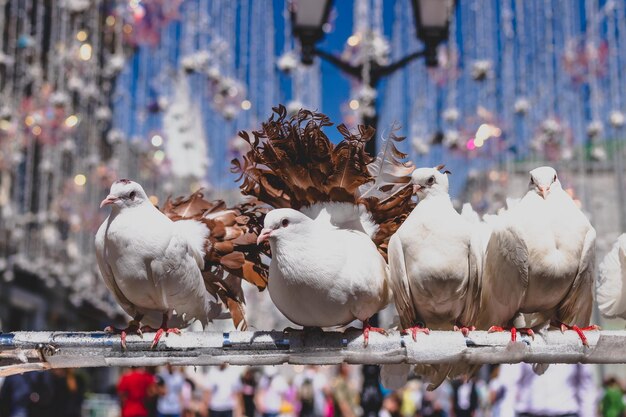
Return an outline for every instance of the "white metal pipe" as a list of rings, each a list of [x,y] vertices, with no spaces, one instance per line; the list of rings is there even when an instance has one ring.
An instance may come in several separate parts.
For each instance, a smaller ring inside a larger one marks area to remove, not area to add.
[[[441,363],[462,362],[478,364],[527,362],[534,363],[626,363],[626,331],[586,331],[589,347],[584,347],[575,331],[549,331],[536,335],[534,340],[525,335],[519,335],[517,343],[510,343],[510,332],[496,333],[473,331],[466,339],[460,332],[432,331],[430,335],[418,334],[417,341],[394,330],[387,336],[371,332],[369,343],[365,348],[361,330],[351,329],[344,332],[301,331],[211,332],[184,332],[181,336],[172,334],[162,339],[156,349],[150,349],[153,334],[145,334],[143,339],[136,335],[128,336],[126,351],[122,350],[119,337],[99,332],[21,332],[0,334],[0,376],[41,369],[75,367],[128,366],[162,365],[168,363],[179,365],[217,365],[223,363],[240,365],[315,364],[338,364],[344,362],[354,364],[415,363]]]

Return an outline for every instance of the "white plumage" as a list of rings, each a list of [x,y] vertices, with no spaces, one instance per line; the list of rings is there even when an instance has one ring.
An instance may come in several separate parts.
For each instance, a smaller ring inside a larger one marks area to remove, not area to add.
[[[259,241],[269,238],[272,254],[268,287],[272,300],[279,310],[292,322],[307,327],[331,327],[345,325],[356,319],[365,321],[388,304],[390,294],[387,281],[387,265],[369,236],[363,231],[364,227],[360,222],[362,212],[357,206],[347,203],[321,203],[306,211],[317,216],[313,218],[292,209],[276,209],[267,214]]]
[[[163,315],[171,319],[175,313],[174,322],[169,322],[169,326],[184,327],[193,319],[199,320],[204,326],[211,320],[218,317],[222,311],[220,303],[213,295],[207,292],[201,272],[204,265],[205,243],[209,230],[205,225],[194,220],[183,220],[174,222],[153,206],[140,185],[129,180],[119,180],[112,185],[110,195],[102,203],[113,205],[112,212],[99,228],[95,240],[97,261],[105,282],[122,308],[138,321],[153,327],[161,327]]]
[[[607,317],[620,317],[626,320],[626,234],[622,234],[615,243],[612,249],[604,258],[599,268],[599,276],[596,285],[596,300],[601,313]]]
[[[420,324],[437,329],[451,329],[456,326],[462,327],[473,326],[480,300],[482,257],[480,238],[477,225],[455,211],[448,195],[448,180],[446,175],[439,172],[438,168],[419,168],[412,173],[413,186],[421,201],[391,239],[389,247],[390,276],[396,307],[399,313],[402,327],[406,329]],[[440,384],[453,367],[442,367],[431,376],[435,385]],[[387,372],[390,368],[382,374],[390,376],[385,382],[390,385],[397,379],[397,371]],[[463,372],[460,368],[456,373]]]
[[[483,282],[483,293],[479,326],[486,328],[490,325],[502,326],[527,327],[537,330],[546,326],[552,321],[569,326],[578,331],[582,341],[587,342],[579,328],[589,324],[592,304],[592,290],[594,278],[595,230],[568,194],[562,189],[555,170],[550,167],[541,167],[531,171],[530,189],[521,201],[502,214],[494,226],[487,249]]]

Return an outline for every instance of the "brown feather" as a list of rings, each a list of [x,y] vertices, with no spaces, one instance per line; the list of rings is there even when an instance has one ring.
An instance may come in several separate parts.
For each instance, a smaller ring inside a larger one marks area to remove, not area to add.
[[[395,145],[405,139],[393,135],[388,139],[383,152],[376,159],[365,151],[365,144],[374,137],[375,129],[359,125],[355,134],[342,124],[336,128],[343,138],[337,145],[333,144],[323,130],[332,124],[325,114],[302,110],[290,118],[284,106],[278,105],[269,120],[261,124],[261,129],[252,133],[240,132],[239,136],[250,145],[249,151],[239,160],[233,160],[232,171],[239,174],[240,188],[243,194],[252,196],[274,208],[288,207],[298,210],[316,203],[329,202],[344,202],[364,205],[370,212],[378,227],[374,240],[384,254],[390,237],[414,207],[411,190],[407,185],[414,167],[402,161],[408,156],[399,151]]]
[[[189,196],[174,199],[168,198],[163,207],[162,212],[174,221],[185,220],[196,220],[206,226],[209,231],[209,235],[205,242],[205,264],[203,275],[207,291],[218,296],[230,312],[236,328],[246,328],[243,293],[241,287],[241,278],[262,290],[266,287],[269,267],[263,256],[268,256],[268,249],[264,246],[256,246],[256,240],[262,228],[263,219],[268,210],[257,201],[248,202],[228,208],[222,200],[210,201],[206,200],[202,192],[199,190]],[[228,271],[228,279],[222,279]]]

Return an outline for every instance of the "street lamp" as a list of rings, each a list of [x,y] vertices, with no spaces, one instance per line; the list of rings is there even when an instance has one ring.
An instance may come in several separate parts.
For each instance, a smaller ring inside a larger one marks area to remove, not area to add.
[[[293,2],[291,12],[294,35],[300,40],[302,53],[302,63],[309,66],[313,63],[315,43],[322,39],[324,35],[323,26],[327,23],[332,4],[332,0],[302,0]]]
[[[454,8],[455,0],[412,0],[417,36],[424,44],[424,50],[415,52],[387,65],[380,65],[375,59],[368,62],[369,70],[367,76],[367,81],[370,88],[375,89],[381,79],[404,67],[416,58],[424,56],[426,65],[430,67],[437,67],[437,46],[448,38],[449,21]],[[363,64],[353,65],[330,53],[317,49],[315,45],[324,37],[324,26],[327,22],[332,5],[332,0],[292,0],[292,14],[293,34],[300,40],[302,53],[301,60],[304,65],[312,65],[314,56],[318,56],[350,75],[363,81]],[[378,117],[375,111],[374,114],[364,114],[362,123],[377,128]],[[365,147],[372,154],[376,153],[376,140],[370,140]],[[376,102],[371,105],[376,109]]]
[[[454,0],[412,0],[415,21],[417,32],[417,37],[424,43],[425,47],[424,55],[425,57],[425,64],[430,67],[437,67],[437,57],[436,52],[437,46],[448,38],[449,28],[449,22],[454,6]]]

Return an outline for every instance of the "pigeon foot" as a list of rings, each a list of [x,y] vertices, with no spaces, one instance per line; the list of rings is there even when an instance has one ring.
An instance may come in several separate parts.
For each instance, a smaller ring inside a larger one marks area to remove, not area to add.
[[[530,328],[521,328],[511,327],[491,326],[488,330],[489,333],[498,332],[510,331],[511,335],[511,342],[517,342],[517,333],[523,334],[527,334],[529,336],[534,340],[535,332]]]
[[[462,336],[466,337],[468,336],[470,331],[475,331],[476,329],[476,327],[475,326],[471,326],[455,325],[453,329],[455,330],[453,331],[459,331],[464,335]]]
[[[142,331],[146,333],[149,332],[156,332],[151,345],[150,349],[154,349],[163,335],[164,334],[169,335],[167,334],[173,333],[179,335],[181,334],[181,330],[177,328],[169,328],[167,324],[168,320],[168,314],[163,314],[162,322],[160,327],[156,329],[149,326],[143,326]]]
[[[417,337],[417,334],[420,332],[426,334],[427,336],[430,332],[429,328],[427,328],[422,325],[418,325],[402,330],[401,334],[407,334],[410,332],[414,341],[416,341]]]
[[[140,329],[140,324],[139,320],[131,320],[126,328],[122,329],[117,328],[113,326],[107,326],[103,331],[110,334],[120,334],[121,344],[122,349],[125,350],[127,349],[126,339],[128,334],[136,334],[143,338],[143,332],[141,327]]]
[[[181,330],[177,328],[174,328],[162,327],[157,330],[152,343],[150,349],[154,349],[157,345],[163,334],[168,334],[173,333],[179,335],[181,334]]]
[[[591,331],[600,330],[600,327],[596,325],[592,325],[580,328],[582,327],[574,325],[571,326],[561,322],[551,323],[560,329],[562,333],[567,330],[571,330],[575,331],[581,340],[582,344],[586,347],[589,347],[588,341],[584,331]]]
[[[388,335],[387,331],[385,329],[377,327],[372,327],[367,320],[363,322],[363,325],[364,347],[367,347],[369,343],[369,333],[372,332],[376,332],[382,334],[386,336]]]

